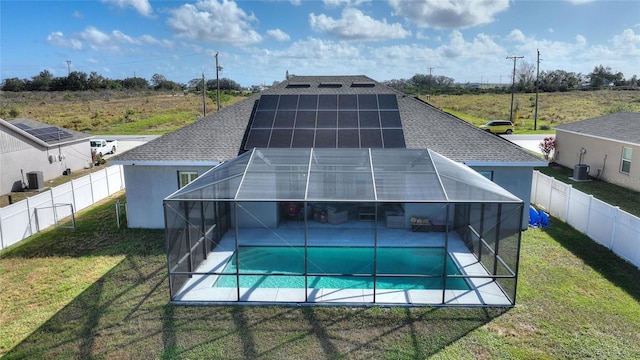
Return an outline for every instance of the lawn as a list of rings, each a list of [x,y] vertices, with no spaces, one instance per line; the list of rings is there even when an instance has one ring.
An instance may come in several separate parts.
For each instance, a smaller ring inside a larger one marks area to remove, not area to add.
[[[554,219],[549,229],[529,229],[523,236],[517,304],[514,308],[381,308],[246,306],[175,306],[168,303],[169,296],[163,231],[116,229],[114,203],[122,194],[78,214],[76,231],[59,228],[44,232],[0,253],[0,355],[7,359],[110,359],[114,358],[165,359],[241,358],[252,359],[347,359],[356,358],[419,359],[423,358],[458,359],[528,358],[532,359],[583,358],[640,359],[640,271],[608,250]]]
[[[535,93],[517,93],[514,97],[514,112],[512,119],[516,127],[515,134],[544,133],[554,133],[553,127],[558,125],[600,116],[618,111],[631,111],[640,112],[640,91],[620,91],[602,90],[600,91],[579,91],[548,93],[540,93],[538,99],[538,117],[535,123],[537,131],[533,131],[536,108]],[[477,126],[494,119],[509,120],[511,94],[479,94],[477,95],[444,95],[434,96],[429,99],[429,103],[466,121]]]

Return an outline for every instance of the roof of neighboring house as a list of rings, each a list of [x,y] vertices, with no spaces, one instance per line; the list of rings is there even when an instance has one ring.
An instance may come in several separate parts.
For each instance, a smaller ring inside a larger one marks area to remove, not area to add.
[[[640,112],[619,112],[598,117],[560,125],[555,128],[558,130],[582,134],[587,136],[591,136],[640,145]]]
[[[264,91],[207,116],[193,123],[112,158],[110,162],[118,164],[203,163],[222,162],[232,159],[240,154],[243,139],[255,105],[262,95],[273,94],[281,95],[292,94],[396,94],[406,144],[406,148],[423,149],[429,148],[453,160],[472,165],[510,165],[537,166],[543,164],[540,159],[507,140],[484,131],[456,117],[442,111],[414,97],[397,91],[365,76],[294,76]]]
[[[47,147],[79,142],[81,140],[87,139],[92,137],[92,135],[43,123],[35,120],[23,118],[16,118],[18,119],[4,120],[0,119],[0,123],[14,132],[39,144]]]

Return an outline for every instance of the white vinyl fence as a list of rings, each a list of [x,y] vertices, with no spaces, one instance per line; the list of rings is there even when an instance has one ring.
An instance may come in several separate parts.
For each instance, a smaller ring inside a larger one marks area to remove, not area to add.
[[[567,223],[588,236],[595,241],[610,249],[619,256],[640,268],[640,218],[626,212],[573,188],[570,184],[566,184],[534,170],[532,188],[531,203],[540,205],[549,213]]]
[[[125,188],[123,171],[121,165],[109,166],[104,169],[47,190],[39,194],[0,209],[0,250],[12,245],[40,231],[57,224],[60,220],[68,218],[77,212]]]

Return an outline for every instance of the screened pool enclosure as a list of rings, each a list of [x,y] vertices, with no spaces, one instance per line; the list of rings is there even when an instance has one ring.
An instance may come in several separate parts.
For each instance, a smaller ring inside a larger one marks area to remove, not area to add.
[[[523,207],[522,201],[472,169],[429,150],[407,149],[254,149],[214,168],[164,200],[170,293],[171,300],[176,303],[264,304],[269,303],[309,304],[380,305],[513,306],[515,302]]]

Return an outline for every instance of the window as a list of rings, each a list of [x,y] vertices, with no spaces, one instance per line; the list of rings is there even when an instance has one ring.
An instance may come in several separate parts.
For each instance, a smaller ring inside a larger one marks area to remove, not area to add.
[[[198,177],[198,173],[197,172],[189,171],[178,171],[178,184],[179,188],[181,188],[185,186],[189,183],[194,180]]]
[[[621,167],[620,172],[628,174],[630,171],[632,156],[632,148],[624,147],[623,146],[622,155]]]
[[[482,175],[488,179],[493,181],[493,171],[477,171],[478,173]]]

